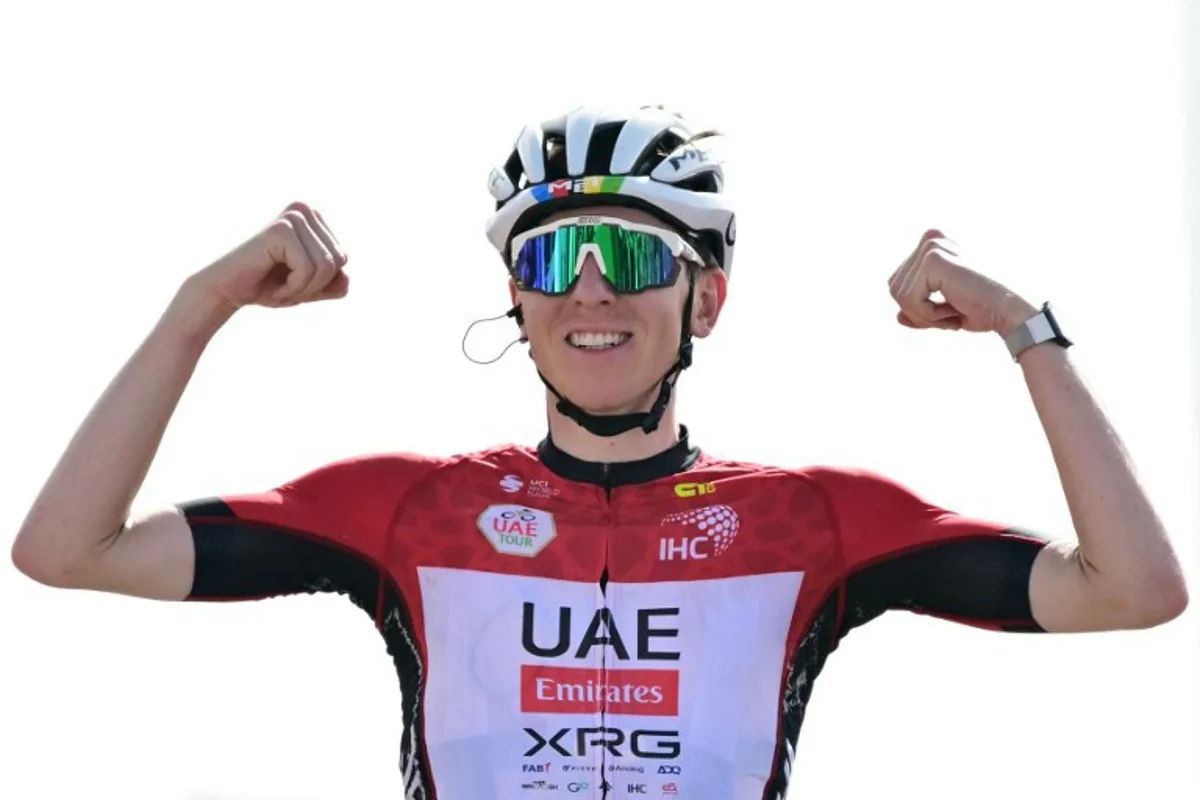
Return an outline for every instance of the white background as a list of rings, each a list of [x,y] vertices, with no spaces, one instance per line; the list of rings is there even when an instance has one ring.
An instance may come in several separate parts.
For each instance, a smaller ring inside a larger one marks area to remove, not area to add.
[[[1170,2],[806,3],[771,12],[764,3],[526,3],[444,4],[262,2],[140,5],[112,2],[13,4],[0,25],[3,298],[0,528],[12,534],[75,427],[185,277],[257,230],[294,198],[317,204],[351,253],[352,293],[344,302],[240,314],[210,347],[170,429],[138,505],[264,488],[343,455],[399,448],[446,454],[513,440],[533,444],[543,432],[542,388],[521,350],[486,368],[468,363],[459,350],[466,324],[507,310],[504,271],[484,238],[487,171],[506,156],[522,124],[586,103],[663,104],[729,133],[730,187],[740,197],[739,246],[726,314],[681,384],[681,421],[716,455],[790,465],[820,462],[869,466],[963,512],[1073,536],[1056,474],[1019,372],[995,337],[905,330],[896,324],[885,280],[928,226],[941,226],[988,272],[1034,302],[1052,299],[1078,345],[1072,352],[1129,446],[1196,584],[1197,459],[1191,414],[1185,154],[1185,128],[1182,6]],[[366,616],[337,597],[193,607],[47,589],[24,579],[6,562],[0,568],[0,797],[237,800],[399,797],[400,696],[391,663]],[[793,798],[1197,797],[1197,611],[1178,621],[1150,632],[1045,637],[993,634],[895,612],[849,636],[820,677],[800,741]],[[480,355],[496,352],[514,330],[507,319],[480,330]]]

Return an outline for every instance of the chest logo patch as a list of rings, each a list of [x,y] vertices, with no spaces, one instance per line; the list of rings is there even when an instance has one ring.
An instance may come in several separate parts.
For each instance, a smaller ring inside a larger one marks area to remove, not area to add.
[[[659,542],[659,561],[704,559],[719,556],[731,546],[740,528],[740,517],[729,505],[712,505],[688,511],[669,515],[663,519],[662,524],[666,529]]]
[[[543,550],[557,535],[553,514],[521,505],[498,504],[489,506],[478,516],[477,525],[480,531],[500,554],[533,557]]]

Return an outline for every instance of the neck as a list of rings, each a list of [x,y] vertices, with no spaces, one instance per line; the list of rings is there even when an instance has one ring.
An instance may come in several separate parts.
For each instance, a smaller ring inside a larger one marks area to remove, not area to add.
[[[628,431],[613,437],[596,436],[556,410],[557,398],[547,391],[549,435],[557,448],[580,460],[598,463],[616,463],[642,460],[663,452],[680,441],[679,428],[676,422],[674,396],[670,401],[657,429],[648,434],[640,430]]]

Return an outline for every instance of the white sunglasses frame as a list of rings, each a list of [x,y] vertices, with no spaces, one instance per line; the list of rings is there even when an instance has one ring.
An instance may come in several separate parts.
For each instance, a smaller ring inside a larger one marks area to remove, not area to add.
[[[698,253],[684,238],[674,231],[663,227],[633,222],[622,218],[592,215],[581,215],[565,218],[526,231],[513,238],[511,245],[510,269],[515,269],[517,257],[524,244],[532,238],[559,230],[564,227],[579,226],[613,225],[627,230],[653,234],[665,242],[670,247],[673,257],[689,259],[704,268],[705,263]],[[588,253],[593,254],[602,273],[607,277],[607,267],[598,245],[594,244],[586,244],[581,246],[574,269],[574,277],[578,278]]]

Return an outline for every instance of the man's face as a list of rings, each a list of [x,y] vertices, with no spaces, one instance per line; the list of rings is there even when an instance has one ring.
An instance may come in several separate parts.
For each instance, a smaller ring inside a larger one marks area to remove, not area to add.
[[[570,293],[554,298],[533,292],[520,292],[510,279],[512,302],[521,304],[533,359],[548,381],[575,403],[591,413],[612,414],[646,410],[657,394],[660,380],[677,359],[688,280],[685,268],[672,286],[631,295],[618,295],[606,280],[594,256],[589,254]],[[696,275],[691,325],[692,336],[702,338],[710,334],[725,299],[725,275],[718,269],[704,269]],[[663,226],[657,219],[641,211],[619,207],[589,207],[583,213],[618,217],[634,222]],[[606,344],[597,334],[618,335],[620,344]],[[582,213],[578,210],[559,213],[545,221],[549,222]]]

